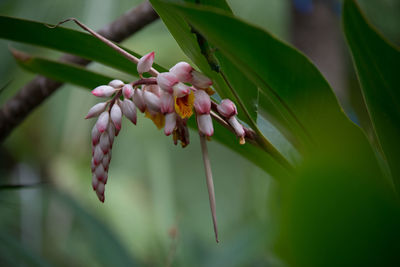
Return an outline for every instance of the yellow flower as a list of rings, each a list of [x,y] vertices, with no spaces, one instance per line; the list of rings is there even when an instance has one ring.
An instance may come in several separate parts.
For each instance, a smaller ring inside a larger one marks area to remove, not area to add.
[[[178,97],[174,97],[175,107],[175,112],[182,118],[188,118],[192,116],[193,115],[194,95],[193,91],[192,90],[189,94],[182,97],[176,98]]]

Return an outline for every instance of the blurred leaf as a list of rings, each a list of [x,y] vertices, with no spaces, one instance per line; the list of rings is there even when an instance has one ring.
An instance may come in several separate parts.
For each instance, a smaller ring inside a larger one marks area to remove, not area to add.
[[[123,56],[94,37],[88,34],[81,32],[61,27],[51,28],[47,27],[44,23],[37,22],[14,18],[4,16],[0,16],[0,25],[2,25],[0,32],[0,38],[16,41],[49,48],[68,53],[80,56],[80,57],[99,62],[130,74],[137,76],[136,66],[130,61]],[[124,48],[128,52],[140,58],[139,54]],[[154,67],[159,68],[156,64]]]
[[[77,217],[79,222],[81,222],[85,227],[85,233],[89,234],[87,241],[91,243],[91,248],[98,262],[105,266],[143,266],[136,261],[136,260],[132,258],[127,250],[110,229],[98,219],[91,215],[84,209],[73,199],[64,193],[54,190],[54,196],[69,208]]]
[[[96,87],[101,84],[108,84],[114,78],[97,73],[88,70],[79,66],[41,58],[32,56],[19,51],[13,49],[13,53],[14,57],[19,65],[23,68],[31,72],[40,74],[58,81],[63,82],[67,82],[84,87],[91,89]]]
[[[347,0],[344,2],[343,15],[343,24],[346,37],[351,51],[366,104],[378,138],[378,142],[388,163],[398,192],[400,192],[400,144],[398,140],[400,136],[400,77],[399,73],[400,67],[400,49],[391,44],[372,27],[365,18],[354,0]]]
[[[39,266],[43,267],[46,266],[50,266],[47,262],[38,255],[33,252],[33,251],[26,248],[15,238],[7,233],[0,232],[0,264],[4,264],[8,263],[8,266]]]

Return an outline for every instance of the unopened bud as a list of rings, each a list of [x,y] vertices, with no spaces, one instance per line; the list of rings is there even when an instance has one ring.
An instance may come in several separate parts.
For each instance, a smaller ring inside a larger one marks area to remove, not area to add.
[[[176,127],[176,118],[177,120],[176,113],[174,112],[165,115],[165,123],[164,132],[166,136],[168,136],[173,132]]]
[[[139,74],[150,71],[151,68],[154,60],[155,54],[156,53],[153,52],[149,53],[140,58],[140,59],[137,65],[137,70]]]
[[[96,189],[96,193],[98,197],[98,199],[102,202],[104,202],[105,198],[104,195],[104,191],[105,187],[104,183],[100,182],[99,182]]]
[[[197,122],[199,131],[203,134],[207,136],[212,136],[214,132],[211,115],[207,114],[202,114],[204,115],[198,115],[197,118]]]
[[[102,133],[106,130],[109,122],[109,112],[107,111],[105,111],[101,113],[96,123],[96,126],[99,132]]]
[[[166,114],[166,113],[170,113],[174,112],[174,100],[173,96],[167,93],[162,93],[160,99],[160,109],[161,113]]]
[[[192,78],[191,82],[195,87],[204,89],[210,87],[213,83],[210,79],[203,74],[197,71],[194,70],[190,73],[192,74]]]
[[[109,97],[115,93],[116,89],[114,87],[107,85],[103,85],[96,87],[93,91],[92,89],[92,94],[98,97]]]
[[[135,89],[134,92],[133,99],[132,99],[138,109],[143,113],[145,111],[146,107],[146,105],[143,98],[143,91],[140,89]]]
[[[110,81],[108,85],[115,88],[119,88],[123,86],[124,86],[124,82],[123,82],[120,80],[115,79],[115,80]]]
[[[143,98],[145,102],[146,106],[149,110],[158,113],[156,112],[160,112],[160,98],[156,96],[156,95],[152,93],[147,91],[143,91]]]
[[[93,190],[96,190],[97,187],[99,182],[98,181],[97,177],[93,172],[92,179],[92,184]]]
[[[182,97],[189,94],[190,92],[190,87],[180,82],[173,86],[173,95],[176,97]]]
[[[99,145],[98,145],[94,148],[93,161],[96,166],[99,165],[104,155],[104,154]]]
[[[196,113],[200,115],[205,114],[209,114],[211,109],[211,101],[209,96],[205,91],[201,90],[196,90],[194,93],[195,98],[194,102],[194,106]]]
[[[137,116],[136,107],[134,103],[130,100],[126,99],[124,99],[120,104],[122,112],[132,123],[136,125],[137,120]]]
[[[179,62],[169,70],[172,73],[176,75],[180,82],[191,82],[192,78],[192,74],[191,73],[193,69],[191,65],[189,63],[185,62]]]
[[[152,85],[144,85],[142,89],[144,90],[142,91],[147,91],[151,92],[157,96],[159,97],[161,94],[161,90],[159,86],[155,84],[150,84]]]
[[[99,145],[104,154],[108,153],[111,147],[111,144],[110,139],[107,133],[108,132],[103,132],[100,138]]]
[[[236,117],[237,116],[233,116],[228,119],[229,124],[232,126],[235,131],[236,135],[239,137],[243,137],[245,136],[245,132],[243,127],[238,121]]]
[[[157,79],[157,83],[160,87],[160,88],[168,93],[172,94],[174,90],[173,89],[172,87],[179,82],[178,78],[172,73],[168,72],[166,72],[158,74]]]
[[[127,84],[122,87],[122,91],[124,98],[128,99],[132,98],[132,97],[134,93],[134,92],[133,88],[131,84]]]
[[[91,134],[92,141],[92,145],[94,146],[98,144],[101,134],[98,129],[96,124],[95,126],[94,124],[94,128],[93,126]]]
[[[85,118],[86,119],[98,116],[98,115],[106,109],[107,105],[107,103],[106,102],[102,102],[93,106],[89,111]]]
[[[113,140],[114,142],[114,138],[116,135],[115,126],[111,123],[109,123],[107,130],[108,136],[110,139],[110,143],[112,148]],[[108,152],[111,153],[111,151]]]
[[[103,180],[105,175],[105,171],[103,166],[104,165],[100,164],[96,167],[94,174],[95,172],[95,176],[96,175],[98,180],[101,181]]]
[[[119,131],[121,128],[122,112],[118,104],[118,102],[115,102],[111,109],[110,113],[111,117],[111,119],[117,131]]]
[[[231,100],[227,99],[223,99],[219,105],[217,105],[217,109],[220,114],[226,118],[229,118],[233,116],[237,115],[237,110],[235,105]]]

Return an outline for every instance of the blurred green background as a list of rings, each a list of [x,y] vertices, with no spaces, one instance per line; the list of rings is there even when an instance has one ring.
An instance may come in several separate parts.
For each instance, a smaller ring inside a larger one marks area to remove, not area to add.
[[[86,90],[70,85],[64,85],[17,128],[0,147],[0,185],[44,182],[39,186],[21,189],[1,189],[0,194],[0,265],[111,266],[230,266],[285,266],[273,252],[273,241],[277,233],[276,209],[279,205],[279,185],[255,166],[216,142],[210,142],[209,147],[214,177],[221,244],[215,244],[199,142],[197,132],[191,132],[191,144],[185,149],[174,146],[170,137],[166,137],[149,121],[139,114],[137,127],[125,119],[120,135],[116,138],[106,191],[106,201],[101,205],[91,187],[90,158],[90,131],[94,122],[83,119],[90,107],[98,101]],[[142,1],[113,0],[68,0],[0,0],[0,14],[45,22],[53,24],[68,17],[75,17],[94,29],[99,29]],[[292,2],[279,0],[257,1],[228,0],[236,15],[271,32],[282,39],[296,44],[293,35],[294,28],[293,13],[300,12],[304,16],[312,16],[298,7],[294,9]],[[123,45],[141,54],[156,51],[156,62],[168,68],[180,60],[188,60],[159,19],[123,43]],[[60,55],[56,52],[1,40],[0,87],[7,85],[0,95],[1,105],[35,76],[18,68],[8,50],[9,45],[35,54],[57,59]],[[358,1],[373,23],[394,43],[400,43],[399,19],[400,7],[396,0]],[[331,77],[333,83],[341,80],[336,91],[344,108],[354,121],[362,121],[363,114],[351,100],[351,95],[357,92],[347,50],[343,48],[339,52],[342,75]],[[339,5],[331,5],[332,1],[322,1],[331,14],[333,30],[340,30]],[[98,64],[91,64],[89,68],[119,78],[134,79]],[[340,33],[332,41],[334,46],[343,47],[343,37]],[[306,5],[308,1],[294,1],[296,5]],[[309,55],[318,66],[320,58]],[[320,71],[329,73],[336,70],[327,68]],[[319,40],[317,35],[310,45]],[[64,26],[75,28],[71,23]]]

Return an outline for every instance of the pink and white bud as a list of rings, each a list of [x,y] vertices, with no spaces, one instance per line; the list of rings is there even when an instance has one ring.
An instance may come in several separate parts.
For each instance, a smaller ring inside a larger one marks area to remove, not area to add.
[[[85,118],[86,119],[95,117],[99,115],[106,109],[107,105],[107,103],[106,102],[102,102],[97,104],[96,104],[91,108],[90,109],[88,113]]]
[[[192,78],[191,82],[195,87],[205,89],[211,86],[213,83],[210,79],[203,74],[195,70],[194,70],[190,73],[192,74]]]
[[[153,85],[144,85],[142,89],[144,90],[142,91],[148,91],[153,93],[159,97],[161,94],[161,90],[159,86],[155,84],[151,84]]]
[[[135,104],[130,100],[126,99],[124,99],[120,104],[123,115],[125,115],[132,123],[136,125],[137,119],[137,113]]]
[[[95,126],[94,124],[94,128],[93,126],[91,134],[92,141],[92,145],[94,146],[98,144],[101,134],[98,129],[96,124]]]
[[[115,80],[110,81],[108,85],[115,88],[119,88],[123,86],[124,86],[124,82],[123,82],[120,80],[115,79]]]
[[[146,105],[143,98],[143,91],[140,89],[135,89],[134,92],[133,99],[132,99],[137,108],[143,113],[145,110],[146,109]]]
[[[130,84],[126,84],[122,87],[122,91],[124,98],[128,99],[132,98],[133,94],[134,96],[134,91],[132,85]]]
[[[104,202],[105,198],[104,195],[105,187],[104,183],[100,182],[99,182],[96,189],[96,193],[98,198],[101,202]]]
[[[169,72],[166,72],[158,74],[157,79],[157,83],[161,89],[168,93],[172,94],[173,92],[174,91],[172,87],[179,82],[178,78],[172,73]]]
[[[190,87],[186,85],[183,83],[180,82],[176,84],[172,87],[173,89],[173,95],[176,97],[182,97],[189,94],[190,92]]]
[[[115,102],[111,109],[110,113],[111,117],[111,119],[117,131],[119,131],[121,128],[122,113],[121,109],[118,104],[118,102]]]
[[[243,127],[242,124],[240,124],[236,117],[237,116],[233,116],[228,119],[229,124],[233,127],[233,128],[235,132],[238,137],[243,137],[245,136],[245,132]]]
[[[107,133],[108,132],[104,132],[101,136],[100,138],[99,145],[104,154],[108,153],[111,148],[111,144],[110,139]]]
[[[150,71],[151,68],[154,61],[155,54],[156,53],[152,52],[150,53],[149,53],[140,58],[140,59],[137,65],[137,70],[139,74],[141,74]]]
[[[96,165],[94,163],[93,157],[91,160],[91,172],[93,173],[96,167]]]
[[[175,112],[164,115],[166,116],[165,117],[165,123],[164,132],[166,136],[168,136],[175,130],[176,126],[176,122],[177,118],[176,116],[177,116]]]
[[[193,69],[193,68],[189,63],[185,62],[179,62],[169,70],[172,73],[176,75],[180,82],[191,82],[192,78],[192,74],[191,73]]]
[[[96,166],[98,166],[102,160],[102,159],[104,155],[103,151],[102,150],[98,144],[95,148],[94,146],[93,162]]]
[[[92,184],[93,190],[96,190],[97,187],[99,182],[98,181],[97,177],[93,172],[92,179]]]
[[[109,166],[111,160],[111,156],[110,153],[108,153],[104,155],[101,163],[103,165],[105,170],[108,170],[108,166]]]
[[[115,93],[116,89],[114,87],[107,85],[102,85],[95,88],[95,89],[91,91],[92,94],[98,97],[109,97]]]
[[[111,123],[108,125],[107,132],[108,136],[110,140],[111,148],[114,140],[115,135],[116,136],[115,126]],[[108,152],[111,153],[111,151]]]
[[[154,94],[150,92],[146,91],[143,91],[143,98],[145,102],[146,106],[149,110],[158,113],[156,112],[160,112],[160,98]]]
[[[167,93],[162,93],[160,99],[160,109],[161,113],[166,114],[166,113],[170,113],[174,112],[174,100],[173,96]]]
[[[194,93],[195,98],[194,102],[194,106],[196,113],[200,115],[205,114],[209,114],[211,109],[211,103],[210,96],[203,90],[196,90]]]
[[[227,99],[223,99],[219,105],[217,105],[217,109],[220,114],[226,118],[229,118],[233,116],[237,115],[237,110],[235,105],[231,100]]]
[[[107,111],[105,111],[101,113],[96,123],[96,126],[99,132],[102,133],[106,130],[109,123],[109,112]]]
[[[103,180],[105,176],[105,172],[104,168],[102,164],[99,164],[96,168],[94,174],[98,177],[96,178],[100,181],[104,181]]]
[[[207,136],[212,136],[214,132],[211,115],[207,114],[205,114],[197,116],[197,121],[199,132]]]

